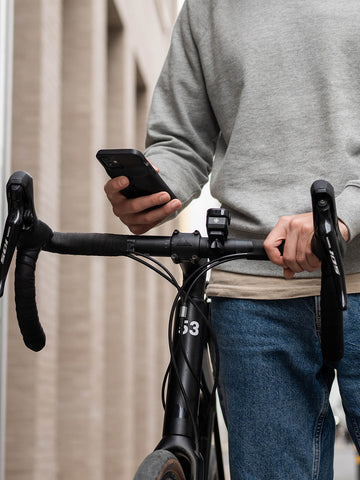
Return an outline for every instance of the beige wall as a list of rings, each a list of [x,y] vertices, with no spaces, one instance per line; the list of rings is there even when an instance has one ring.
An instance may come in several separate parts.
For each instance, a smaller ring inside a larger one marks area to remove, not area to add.
[[[15,321],[13,301],[9,301],[9,321],[6,435],[6,480],[101,480],[130,479],[143,456],[154,448],[161,435],[161,416],[160,387],[168,359],[167,344],[167,313],[173,291],[152,273],[126,259],[110,259],[58,257],[43,253],[37,271],[37,294],[39,313],[47,335],[47,347],[37,354],[25,349]],[[56,230],[126,232],[111,212],[103,191],[106,176],[95,160],[96,149],[110,147],[143,147],[145,120],[153,88],[167,50],[171,28],[176,12],[176,0],[15,0],[14,75],[12,170],[27,170],[34,178],[36,204],[39,217]],[[174,226],[162,226],[160,231],[169,232]]]

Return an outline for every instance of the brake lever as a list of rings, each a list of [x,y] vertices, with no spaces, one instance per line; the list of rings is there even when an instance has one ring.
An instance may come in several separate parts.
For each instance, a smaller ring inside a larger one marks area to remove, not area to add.
[[[16,171],[9,179],[6,186],[6,191],[8,206],[8,215],[5,224],[0,250],[0,297],[3,295],[6,279],[11,262],[22,231],[30,229],[36,220],[33,195],[33,183],[32,178],[27,172],[21,171]]]
[[[343,311],[347,309],[347,299],[345,277],[342,259],[346,246],[338,226],[334,191],[332,186],[324,180],[318,180],[311,186],[311,193],[313,205],[314,225],[313,251],[321,261],[321,300],[320,304],[321,312],[321,346],[325,363],[334,366],[344,355]]]
[[[312,246],[314,252],[322,262],[322,269],[324,274],[330,274],[334,280],[338,309],[342,311],[347,310],[347,299],[345,277],[342,259],[346,251],[346,243],[339,230],[335,199],[334,189],[329,182],[322,180],[316,180],[311,187],[311,194],[313,207],[314,223],[314,236]]]

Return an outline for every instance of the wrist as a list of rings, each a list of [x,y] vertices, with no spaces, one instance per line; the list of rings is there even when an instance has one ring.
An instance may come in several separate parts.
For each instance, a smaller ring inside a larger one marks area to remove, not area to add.
[[[350,237],[349,231],[347,226],[340,220],[338,220],[339,225],[339,229],[341,234],[347,243]]]

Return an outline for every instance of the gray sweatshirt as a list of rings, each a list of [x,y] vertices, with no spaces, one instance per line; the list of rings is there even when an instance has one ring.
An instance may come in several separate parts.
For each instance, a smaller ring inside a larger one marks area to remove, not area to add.
[[[176,24],[169,52],[155,91],[149,118],[146,155],[160,168],[161,175],[185,206],[199,194],[211,171],[211,192],[231,214],[230,237],[264,239],[281,216],[311,211],[310,187],[313,181],[320,178],[327,180],[334,186],[339,217],[348,226],[351,237],[345,260],[346,273],[360,273],[360,1],[355,0],[186,0]],[[267,262],[238,261],[221,268],[249,274],[282,276],[282,269]],[[300,276],[315,276],[319,274],[304,274]]]

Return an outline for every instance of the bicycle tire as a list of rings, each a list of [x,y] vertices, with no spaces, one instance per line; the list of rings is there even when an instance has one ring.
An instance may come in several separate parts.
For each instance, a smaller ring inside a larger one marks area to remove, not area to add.
[[[134,480],[186,480],[183,470],[179,461],[172,453],[166,450],[156,450],[145,458],[135,474]]]

